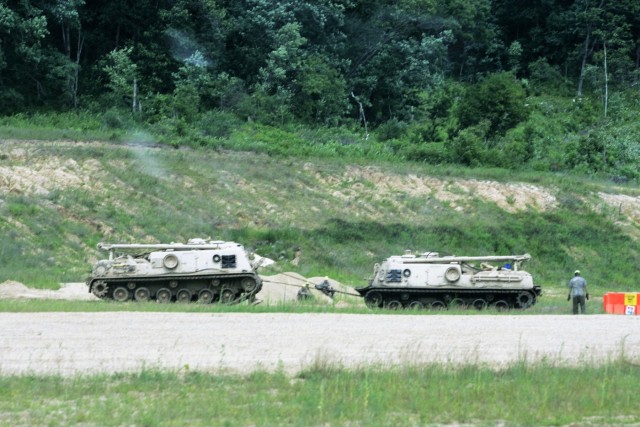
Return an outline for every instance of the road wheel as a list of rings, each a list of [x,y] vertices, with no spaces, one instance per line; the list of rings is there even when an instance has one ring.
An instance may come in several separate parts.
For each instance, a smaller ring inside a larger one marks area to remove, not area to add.
[[[509,310],[510,307],[508,302],[504,300],[498,300],[491,306],[495,309],[500,312]]]
[[[364,296],[365,304],[371,309],[376,309],[381,307],[383,302],[383,300],[382,295],[378,292],[374,291],[370,291]]]
[[[252,278],[250,278],[246,277],[241,280],[241,286],[245,292],[249,293],[253,292],[256,288],[256,281]]]
[[[459,309],[457,310],[465,309],[468,307],[467,306],[463,299],[459,298],[455,298],[449,302],[448,308],[451,309]]]
[[[220,298],[220,302],[223,304],[232,304],[235,300],[236,299],[235,292],[230,288],[223,287],[221,291]]]
[[[149,289],[145,287],[137,288],[134,292],[134,297],[136,301],[141,302],[146,302],[150,300],[150,293]]]
[[[416,310],[422,310],[426,307],[425,306],[421,301],[412,301],[408,306],[409,309]]]
[[[163,289],[158,290],[156,294],[156,301],[159,303],[170,303],[172,298],[172,294],[170,289],[166,288],[161,288]]]
[[[430,304],[430,308],[433,310],[444,310],[447,308],[446,305],[443,301],[439,300],[435,300]]]
[[[124,302],[130,299],[130,295],[129,290],[125,287],[118,287],[114,290],[113,295],[113,299],[119,302]]]
[[[199,292],[198,297],[198,303],[205,304],[209,304],[212,302],[214,295],[212,291],[208,289],[203,289]]]
[[[473,307],[478,310],[482,310],[486,308],[488,304],[486,300],[480,298],[475,300],[474,300],[472,304]]]
[[[519,308],[524,309],[531,307],[534,304],[535,300],[534,296],[529,292],[525,291],[518,293],[516,297],[516,301]]]
[[[401,302],[397,300],[392,300],[385,304],[385,307],[390,310],[399,310],[403,308],[403,306]]]
[[[179,290],[176,294],[176,302],[183,303],[187,303],[191,302],[191,298],[192,296],[191,292],[187,289],[184,288]]]

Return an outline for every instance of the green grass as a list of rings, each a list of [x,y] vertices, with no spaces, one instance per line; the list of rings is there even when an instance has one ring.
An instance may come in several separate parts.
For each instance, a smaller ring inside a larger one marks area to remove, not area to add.
[[[362,299],[355,297],[337,295],[334,300],[334,305],[320,302],[307,301],[299,302],[282,302],[275,304],[265,304],[251,305],[245,302],[235,305],[227,305],[215,304],[208,305],[192,304],[160,304],[153,302],[144,303],[132,302],[120,303],[113,301],[78,301],[56,300],[18,299],[0,299],[0,312],[155,312],[225,313],[339,313],[362,314],[380,313],[398,315],[483,315],[487,314],[508,316],[515,315],[571,315],[571,303],[566,301],[566,289],[552,289],[542,296],[534,306],[525,310],[514,310],[501,312],[491,309],[484,310],[466,309],[453,309],[445,311],[417,310],[405,310],[393,311],[384,309],[372,310],[365,306]],[[601,298],[593,294],[591,300],[587,302],[587,314],[603,314],[604,310]]]
[[[200,149],[175,150],[139,145],[115,145],[72,143],[55,144],[44,143],[16,145],[28,153],[27,161],[0,155],[0,167],[65,164],[68,158],[77,163],[68,169],[84,179],[82,185],[56,188],[46,194],[11,192],[0,197],[0,281],[16,280],[35,287],[56,288],[60,282],[83,281],[96,259],[106,256],[95,248],[99,241],[124,242],[183,241],[196,236],[238,241],[261,255],[278,261],[278,271],[296,271],[305,276],[328,276],[352,286],[363,286],[375,263],[407,249],[465,255],[531,253],[532,261],[525,266],[543,287],[564,285],[575,268],[582,269],[593,291],[632,291],[640,289],[640,230],[636,224],[621,225],[618,210],[611,208],[595,211],[592,207],[598,191],[622,191],[634,197],[639,191],[631,187],[615,188],[605,182],[572,176],[487,169],[467,169],[451,166],[427,166],[413,163],[379,162],[371,169],[366,165],[341,159],[271,157],[255,153],[219,152]],[[471,194],[458,210],[451,202],[439,201],[426,192],[413,196],[410,185],[401,191],[376,181],[376,176],[409,183],[413,177],[437,177],[442,180],[469,179],[530,182],[546,188],[557,197],[558,207],[546,212],[527,211],[513,214]],[[297,267],[290,263],[298,249],[302,249],[302,261]]]
[[[103,117],[86,112],[73,112],[49,114],[45,113],[23,114],[18,114],[11,116],[0,117],[0,138],[5,139],[38,140],[44,140],[48,141],[57,140],[88,141],[117,139],[119,133],[110,128]]]
[[[349,370],[329,364],[320,358],[293,378],[282,372],[258,372],[247,375],[193,372],[186,366],[178,371],[162,371],[150,368],[139,372],[108,375],[91,375],[71,377],[18,375],[0,377],[0,424],[66,426],[78,425],[199,426],[298,426],[321,425],[388,426],[427,425],[485,425],[530,426],[553,425],[637,425],[640,421],[640,410],[636,398],[640,392],[640,367],[621,360],[600,366],[559,367],[548,361],[531,364],[522,361],[498,371],[476,365],[457,367],[446,365],[421,365],[397,367],[376,366]]]

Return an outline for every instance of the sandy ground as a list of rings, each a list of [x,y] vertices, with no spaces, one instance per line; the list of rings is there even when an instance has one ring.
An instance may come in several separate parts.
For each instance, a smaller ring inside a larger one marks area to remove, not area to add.
[[[298,293],[305,284],[309,284],[311,291],[317,302],[332,304],[332,300],[321,292],[314,289],[314,285],[322,282],[326,278],[322,277],[306,278],[296,273],[288,272],[270,276],[261,276],[263,283],[263,287],[256,297],[262,304],[275,305],[285,302],[296,301]],[[21,283],[14,281],[7,281],[0,284],[0,299],[36,299],[59,300],[90,301],[100,300],[88,292],[87,286],[83,283],[68,283],[62,284],[59,290],[47,290],[30,288]],[[337,291],[357,295],[357,293],[353,288],[345,286],[334,280],[328,278],[330,285]],[[364,304],[359,299],[353,302]]]
[[[21,283],[14,281],[7,281],[0,284],[0,299],[41,299],[56,300],[97,301],[98,298],[87,292],[87,286],[83,283],[70,283],[62,284],[60,290],[49,290],[29,288]]]
[[[376,366],[427,362],[480,363],[498,367],[517,361],[535,361],[543,359],[559,364],[598,363],[619,357],[622,352],[636,363],[640,362],[640,317],[604,315],[582,316],[475,315],[471,316],[423,315],[283,314],[103,312],[99,313],[0,313],[0,374],[31,373],[37,374],[54,373],[65,375],[138,370],[142,368],[183,369],[223,372],[245,373],[258,369],[274,370],[281,369],[292,374],[308,366],[332,364],[349,367]]]
[[[556,364],[600,363],[623,356],[640,364],[640,316],[593,315],[589,316],[554,315],[534,316],[524,314],[455,316],[451,315],[345,314],[160,313],[132,312],[56,313],[0,313],[0,375],[27,373],[73,375],[77,374],[134,371],[145,367],[176,370],[185,368],[216,372],[246,373],[257,369],[274,370],[282,369],[292,375],[308,366],[329,364],[348,367],[383,366],[411,363],[442,362],[458,364],[479,363],[499,368],[518,361],[537,361],[544,359]],[[25,298],[82,300],[95,299],[82,283],[67,284],[57,291],[31,289],[17,282],[0,283],[0,298],[20,299]],[[264,289],[259,295],[266,305],[295,299],[299,288],[307,279],[292,273],[265,277]],[[350,290],[332,281],[332,286],[346,291]],[[318,283],[324,278],[310,278],[309,283]]]

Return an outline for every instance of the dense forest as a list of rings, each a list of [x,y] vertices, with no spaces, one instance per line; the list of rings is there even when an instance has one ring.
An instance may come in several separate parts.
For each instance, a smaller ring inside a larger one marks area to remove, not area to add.
[[[603,176],[620,181],[636,181],[640,176],[639,82],[640,78],[640,2],[628,0],[609,2],[602,0],[366,0],[1,0],[0,5],[0,115],[27,118],[35,114],[95,114],[106,127],[143,126],[158,135],[169,134],[204,145],[229,137],[238,127],[257,126],[274,129],[312,129],[349,131],[359,135],[358,145],[377,144],[387,156],[430,163],[451,163],[551,171],[572,171]],[[352,144],[349,138],[335,137],[340,145]]]

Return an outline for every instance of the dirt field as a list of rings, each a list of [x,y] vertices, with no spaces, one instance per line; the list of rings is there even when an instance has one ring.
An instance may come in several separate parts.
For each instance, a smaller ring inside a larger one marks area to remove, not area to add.
[[[636,363],[640,363],[640,317],[604,315],[583,316],[477,315],[473,316],[421,315],[281,314],[237,314],[108,312],[104,313],[0,313],[0,374],[30,373],[70,375],[88,373],[129,371],[143,368],[180,369],[185,368],[216,372],[246,373],[258,369],[274,370],[281,369],[292,374],[309,365],[327,363],[349,367],[428,362],[481,363],[496,367],[522,360],[533,361],[544,359],[560,364],[598,363],[619,357],[622,352]]]
[[[587,316],[554,315],[536,316],[525,314],[455,316],[451,315],[343,314],[240,314],[113,312],[88,313],[0,313],[0,374],[32,373],[69,375],[88,373],[132,371],[145,367],[167,369],[195,369],[216,372],[246,373],[258,369],[274,370],[282,369],[291,374],[313,364],[355,367],[372,365],[387,366],[406,363],[447,362],[456,364],[481,363],[496,367],[523,360],[534,362],[545,359],[558,364],[600,363],[623,355],[640,364],[640,316],[591,315]],[[69,284],[56,291],[31,289],[17,282],[0,283],[0,298],[77,299],[94,299],[83,284]],[[266,304],[295,298],[301,276],[287,274],[268,278],[260,295]]]

